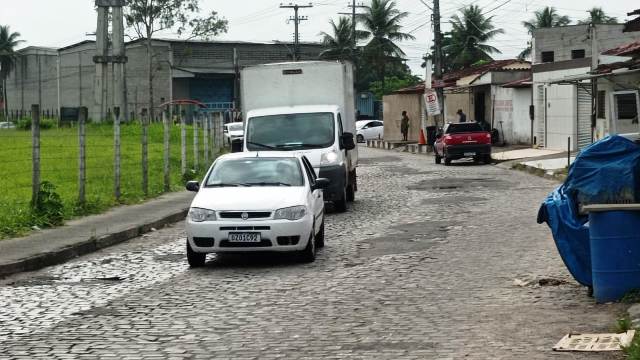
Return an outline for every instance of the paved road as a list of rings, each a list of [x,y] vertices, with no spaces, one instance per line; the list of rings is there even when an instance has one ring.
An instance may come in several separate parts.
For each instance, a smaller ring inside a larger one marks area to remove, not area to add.
[[[555,184],[547,180],[492,166],[436,166],[430,157],[361,148],[360,191],[348,214],[330,214],[327,220],[327,244],[314,264],[300,264],[287,257],[243,256],[213,257],[205,268],[190,271],[185,264],[183,223],[68,263],[0,281],[0,358],[101,358],[108,359],[199,358],[266,359],[284,358],[423,359],[583,359],[584,355],[552,353],[551,346],[567,332],[609,331],[620,308],[615,305],[597,305],[574,283],[562,265],[546,227],[534,223],[538,205]],[[514,286],[514,279],[546,285]],[[617,358],[592,355],[587,358]]]

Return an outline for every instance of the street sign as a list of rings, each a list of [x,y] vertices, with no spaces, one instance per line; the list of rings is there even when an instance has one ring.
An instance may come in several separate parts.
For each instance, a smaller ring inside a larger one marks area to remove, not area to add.
[[[434,89],[426,88],[424,96],[428,115],[432,116],[441,114],[441,111],[436,90]]]

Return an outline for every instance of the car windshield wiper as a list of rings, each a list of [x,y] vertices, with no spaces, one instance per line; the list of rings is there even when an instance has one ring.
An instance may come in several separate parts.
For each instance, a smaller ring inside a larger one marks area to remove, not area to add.
[[[282,182],[253,182],[251,183],[247,183],[243,185],[252,186],[292,186],[291,184]]]
[[[286,148],[307,149],[321,148],[324,146],[320,144],[307,144],[301,143],[299,144],[287,144],[279,145],[275,146],[279,149]]]
[[[247,186],[246,184],[236,183],[217,183],[215,184],[211,184],[204,186],[207,187],[234,187],[243,186]]]
[[[272,150],[276,150],[276,147],[259,143],[248,141],[247,140],[247,144],[250,145],[258,146],[264,148]]]

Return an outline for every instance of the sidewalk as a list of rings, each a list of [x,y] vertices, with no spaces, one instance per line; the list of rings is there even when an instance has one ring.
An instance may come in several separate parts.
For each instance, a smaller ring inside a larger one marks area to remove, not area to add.
[[[89,216],[69,221],[61,227],[39,231],[25,237],[12,239],[0,240],[0,277],[20,272],[35,270],[43,267],[61,263],[75,257],[128,240],[165,225],[183,220],[195,194],[187,191],[167,194],[141,204],[116,207],[103,214]]]

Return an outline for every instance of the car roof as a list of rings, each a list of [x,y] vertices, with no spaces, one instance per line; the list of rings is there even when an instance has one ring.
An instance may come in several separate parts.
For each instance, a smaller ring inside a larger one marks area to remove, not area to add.
[[[253,158],[293,158],[300,159],[303,155],[298,153],[282,151],[254,151],[250,152],[241,152],[225,154],[218,157],[218,160],[236,159]]]

